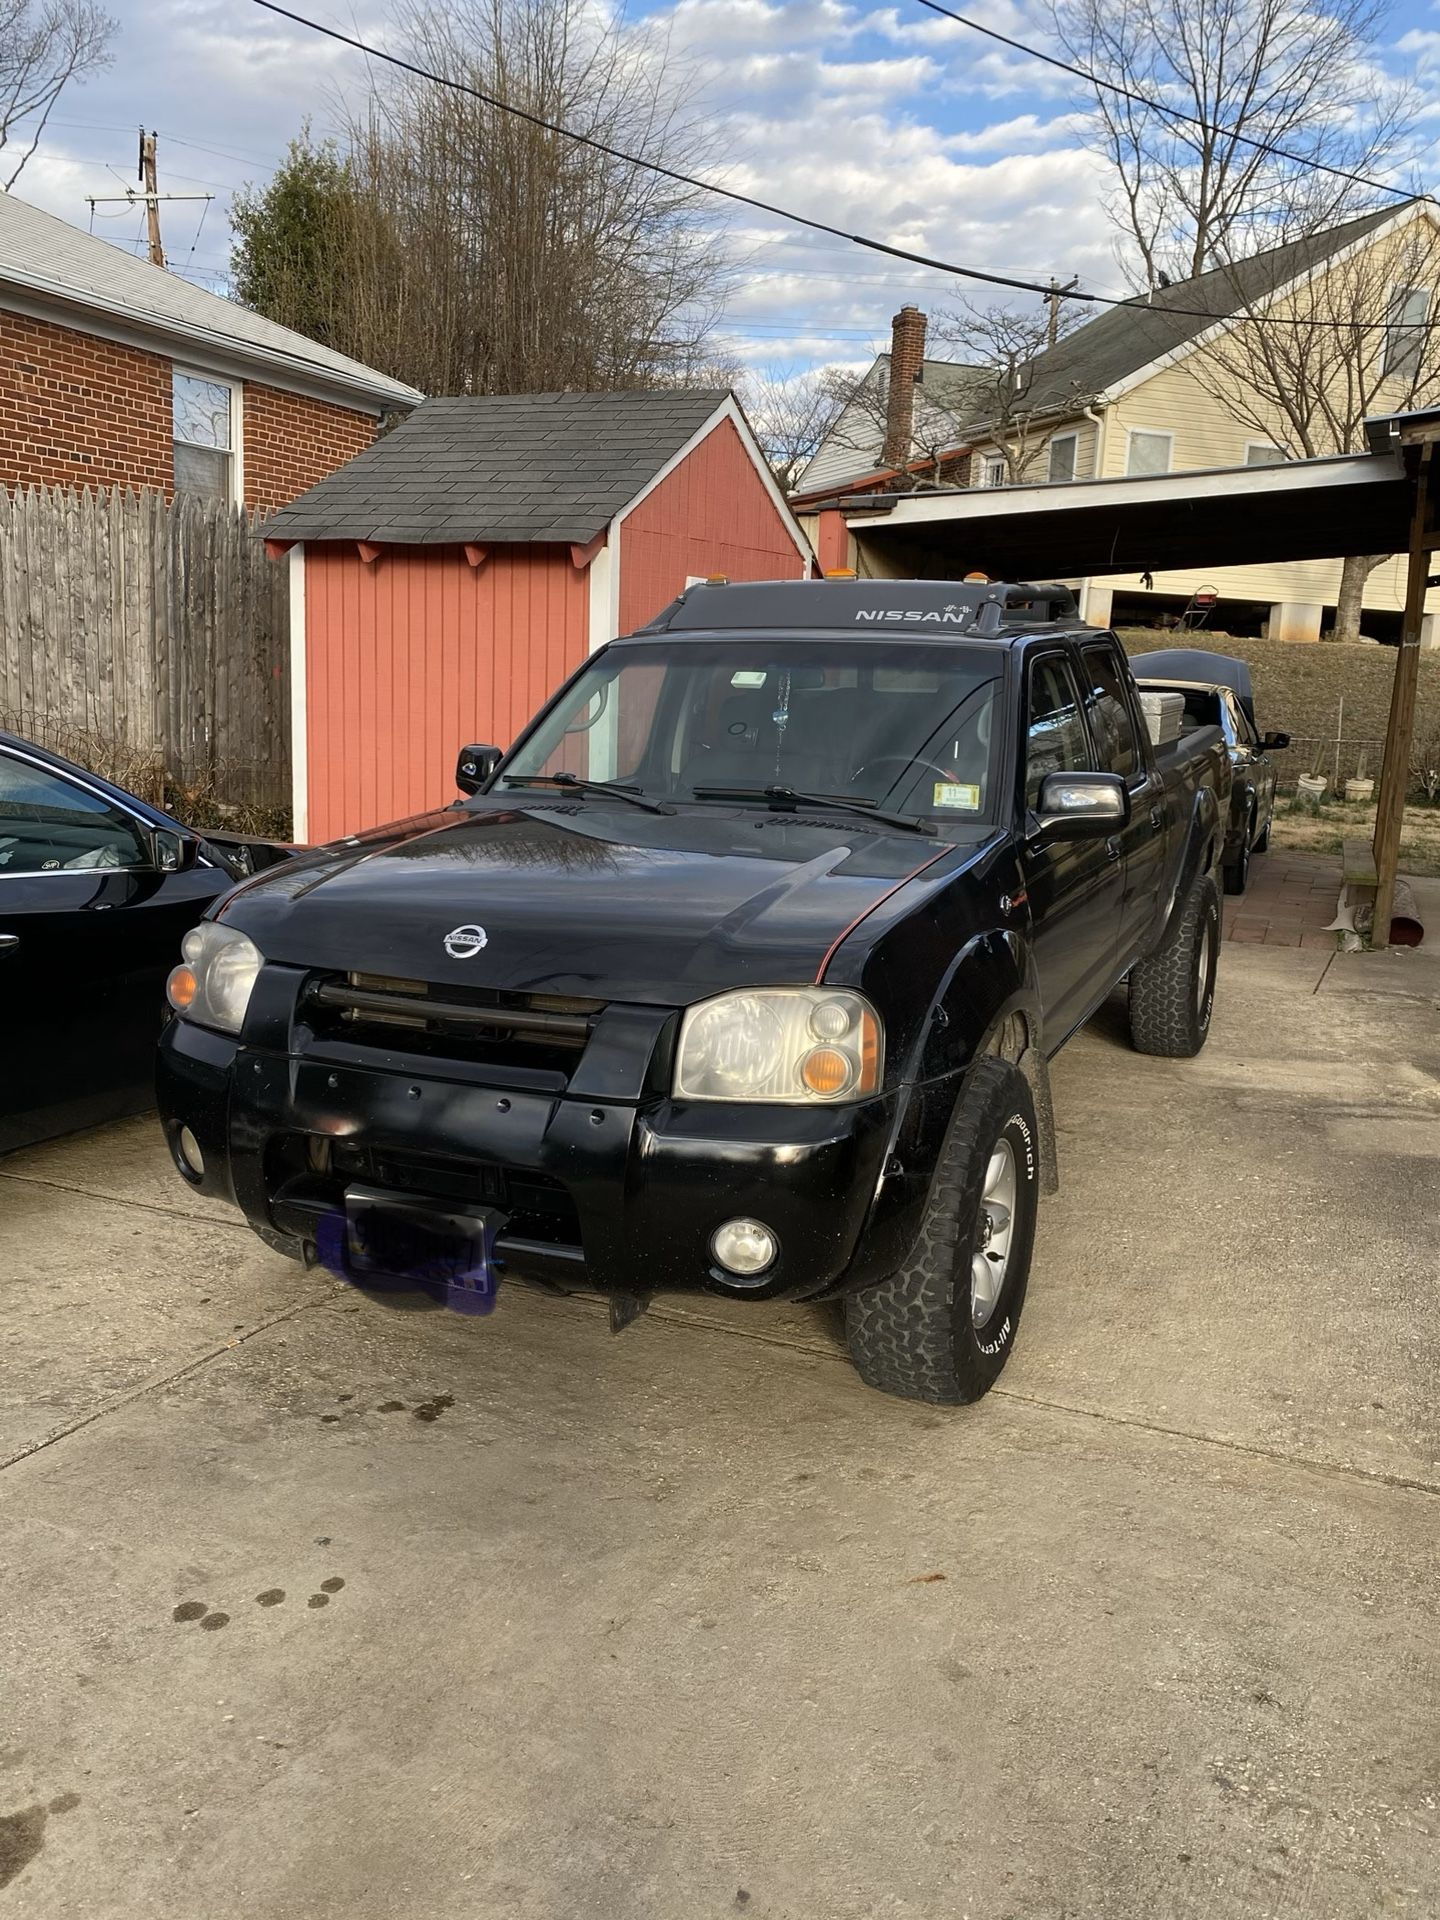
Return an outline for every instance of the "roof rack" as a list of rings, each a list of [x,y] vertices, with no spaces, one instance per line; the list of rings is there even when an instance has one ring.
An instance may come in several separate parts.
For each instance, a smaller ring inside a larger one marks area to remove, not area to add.
[[[1078,619],[1075,595],[1068,586],[981,580],[855,579],[695,583],[638,630],[644,633],[749,629],[832,631],[867,628],[922,637],[947,632],[958,639],[963,633],[994,634],[1006,628]]]

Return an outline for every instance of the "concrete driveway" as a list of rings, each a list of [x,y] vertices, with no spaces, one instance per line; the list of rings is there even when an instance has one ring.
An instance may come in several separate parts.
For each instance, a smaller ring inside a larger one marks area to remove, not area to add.
[[[1305,1913],[1331,1920],[1440,1912],[1440,1624],[1437,1615],[1437,1197],[1440,1193],[1440,971],[1428,953],[1355,956],[1227,944],[1213,1043],[1195,1064],[1139,1059],[1107,1013],[1058,1063],[1064,1192],[1046,1204],[1020,1347],[997,1393],[955,1414],[885,1400],[858,1384],[824,1315],[780,1309],[658,1309],[614,1340],[598,1306],[511,1292],[488,1323],[381,1307],[278,1259],[170,1175],[150,1123],[121,1125],[0,1164],[0,1289],[7,1353],[0,1385],[0,1915],[273,1920],[702,1920],[705,1915],[1143,1920]]]

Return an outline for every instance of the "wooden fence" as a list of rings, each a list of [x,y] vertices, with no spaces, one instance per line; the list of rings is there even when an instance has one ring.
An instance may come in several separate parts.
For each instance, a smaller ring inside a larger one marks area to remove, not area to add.
[[[0,489],[0,724],[149,793],[168,788],[181,813],[281,808],[289,804],[288,579],[285,567],[270,563],[244,510],[189,498],[168,502],[159,493]]]

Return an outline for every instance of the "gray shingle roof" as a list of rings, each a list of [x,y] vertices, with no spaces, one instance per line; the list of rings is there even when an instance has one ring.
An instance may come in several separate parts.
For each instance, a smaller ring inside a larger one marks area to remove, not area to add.
[[[350,539],[416,544],[557,542],[589,543],[713,415],[729,396],[721,390],[668,390],[436,398],[425,403],[401,426],[274,515],[264,527],[268,538],[293,540]]]
[[[1078,395],[1082,404],[1199,337],[1214,323],[1210,316],[1242,312],[1327,258],[1396,217],[1405,208],[1398,203],[1320,233],[1221,267],[1101,313],[1034,361],[1034,383],[1026,406],[1063,408]]]
[[[1397,203],[1309,237],[1239,261],[1101,312],[1032,362],[1032,386],[1025,402],[1027,410],[1064,412],[1090,403],[1148,366],[1187,345],[1213,325],[1213,316],[1240,312],[1406,211],[1408,203]],[[875,411],[847,407],[805,470],[799,490],[806,495],[879,472],[883,431]],[[988,426],[983,417],[963,418],[966,384],[986,385],[973,367],[926,359],[917,407],[928,389],[956,419],[956,445]],[[873,380],[889,359],[881,354],[866,379]]]
[[[87,312],[138,333],[161,335],[172,353],[202,365],[213,355],[258,366],[269,384],[284,387],[292,380],[380,410],[413,405],[421,397],[414,389],[133,255],[7,193],[0,193],[0,307],[8,290],[70,311],[81,326]]]

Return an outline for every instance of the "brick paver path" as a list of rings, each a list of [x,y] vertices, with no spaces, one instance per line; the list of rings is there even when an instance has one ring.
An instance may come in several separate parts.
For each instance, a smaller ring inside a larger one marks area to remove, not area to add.
[[[1224,896],[1225,937],[1233,941],[1278,946],[1335,948],[1336,934],[1324,930],[1334,917],[1341,890],[1341,862],[1337,856],[1279,849],[1252,858],[1248,888],[1244,896]]]

